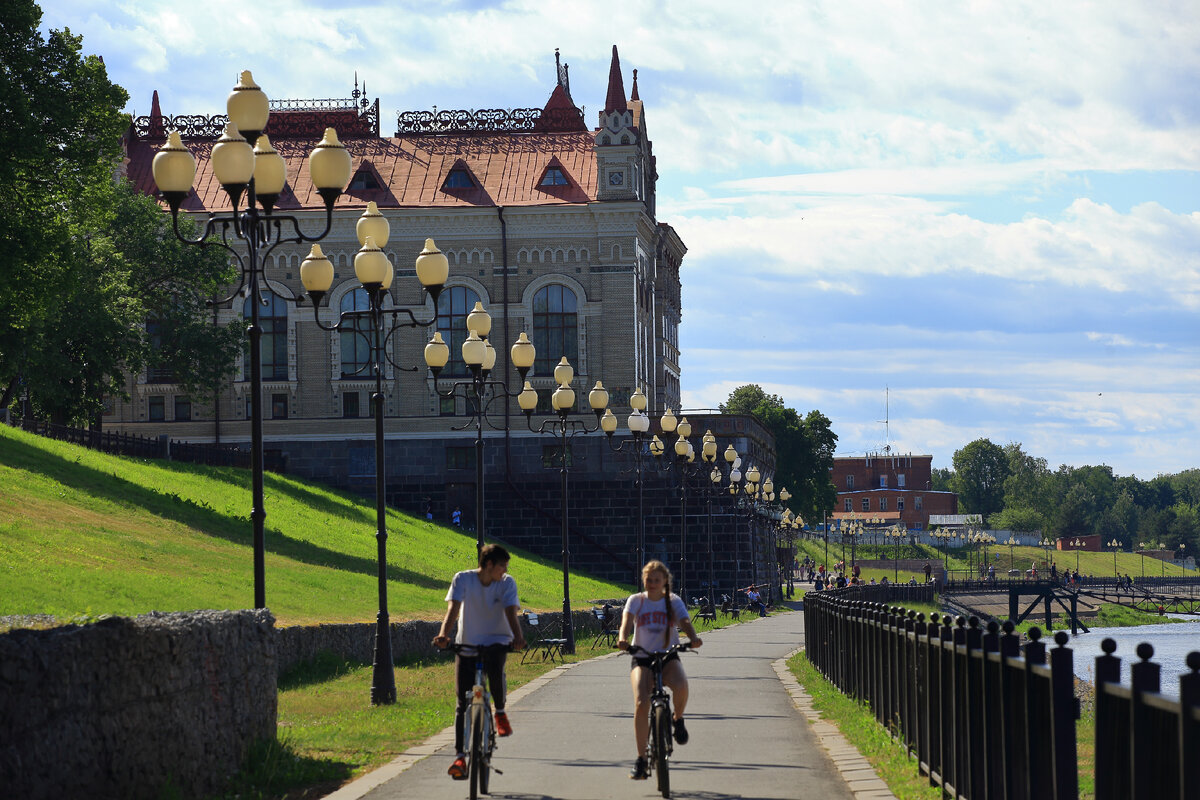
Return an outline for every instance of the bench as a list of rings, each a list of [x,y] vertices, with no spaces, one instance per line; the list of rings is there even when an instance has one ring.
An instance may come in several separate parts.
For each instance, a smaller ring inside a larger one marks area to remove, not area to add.
[[[716,609],[711,605],[700,605],[693,617],[693,618],[707,627],[711,627],[716,622]]]
[[[523,616],[530,632],[530,637],[521,661],[522,664],[533,655],[540,654],[543,662],[548,659],[553,663],[556,659],[562,661],[562,648],[566,643],[566,639],[555,636],[556,632],[542,626],[539,617],[536,613],[527,613]]]

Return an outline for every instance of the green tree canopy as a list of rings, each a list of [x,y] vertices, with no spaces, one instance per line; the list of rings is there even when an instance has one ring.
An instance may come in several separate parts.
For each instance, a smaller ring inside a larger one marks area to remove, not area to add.
[[[755,417],[775,438],[777,462],[774,480],[777,490],[786,487],[793,496],[789,504],[794,512],[809,520],[817,519],[835,506],[836,490],[829,478],[838,436],[832,431],[830,420],[817,410],[812,410],[802,418],[794,409],[787,407],[780,396],[767,393],[759,385],[751,384],[736,388],[719,408],[724,414],[742,414]]]
[[[124,372],[156,367],[172,372],[184,391],[202,402],[235,364],[238,332],[216,328],[204,312],[204,301],[232,276],[226,258],[215,248],[181,247],[170,228],[170,221],[153,200],[137,194],[123,179],[114,179],[120,163],[121,136],[130,123],[121,110],[128,95],[109,81],[101,58],[81,55],[82,40],[65,30],[39,34],[40,9],[28,0],[13,0],[0,6],[0,92],[8,112],[0,133],[0,190],[12,201],[0,219],[5,248],[0,248],[0,405],[7,408],[19,387],[29,395],[35,412],[61,422],[89,420],[99,412],[105,396],[124,391]],[[154,341],[147,334],[147,323],[155,321]]]
[[[1010,473],[1009,461],[1004,449],[986,439],[977,439],[954,453],[953,462],[956,478],[956,485],[964,512],[977,513],[986,516],[1002,510],[1004,503],[1004,483]]]

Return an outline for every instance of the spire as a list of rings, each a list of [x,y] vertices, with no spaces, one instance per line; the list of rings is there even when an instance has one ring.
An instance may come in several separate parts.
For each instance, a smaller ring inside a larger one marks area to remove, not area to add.
[[[154,90],[152,97],[152,105],[149,117],[149,128],[148,133],[151,138],[165,138],[166,133],[160,106],[159,96],[157,90]]]
[[[632,72],[633,80],[633,84],[630,99],[632,101],[641,101],[638,93],[637,78],[638,69],[634,69]]]
[[[604,111],[609,112],[617,111],[622,112],[627,110],[627,106],[620,68],[617,46],[613,45],[608,88]]]

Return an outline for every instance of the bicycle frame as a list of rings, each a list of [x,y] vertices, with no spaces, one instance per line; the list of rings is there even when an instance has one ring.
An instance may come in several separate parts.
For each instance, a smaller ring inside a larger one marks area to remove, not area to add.
[[[463,744],[468,762],[468,775],[470,782],[470,799],[475,800],[478,793],[488,794],[489,772],[504,773],[491,765],[491,758],[496,748],[491,696],[485,672],[483,653],[487,649],[499,647],[511,652],[511,645],[490,645],[482,646],[452,643],[447,647],[460,656],[464,650],[475,650],[475,682],[467,692],[468,706],[463,718]],[[480,741],[476,741],[476,727]]]
[[[658,768],[658,787],[664,797],[669,797],[669,774],[668,761],[673,752],[672,719],[670,696],[664,688],[662,674],[666,659],[674,653],[687,651],[690,646],[687,642],[670,646],[667,650],[652,652],[638,646],[630,646],[627,652],[632,656],[642,655],[651,657],[649,666],[653,679],[653,684],[650,696],[649,719],[650,726],[648,739],[647,764],[648,772],[652,773]],[[665,720],[666,730],[660,730],[660,720]]]

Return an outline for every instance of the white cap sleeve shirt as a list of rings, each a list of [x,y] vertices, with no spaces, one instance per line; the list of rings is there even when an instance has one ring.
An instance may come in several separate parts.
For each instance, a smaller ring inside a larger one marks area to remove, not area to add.
[[[655,601],[649,600],[643,592],[629,596],[623,611],[634,616],[635,630],[631,644],[652,652],[665,649],[679,642],[677,626],[680,622],[690,618],[682,599],[678,595],[670,594],[675,624],[667,631],[666,597]]]
[[[481,583],[477,571],[470,570],[457,573],[452,581],[445,601],[456,601],[461,603],[458,631],[455,640],[458,644],[485,645],[511,643],[513,636],[505,612],[506,608],[519,606],[518,594],[515,580],[508,574],[486,586]]]

